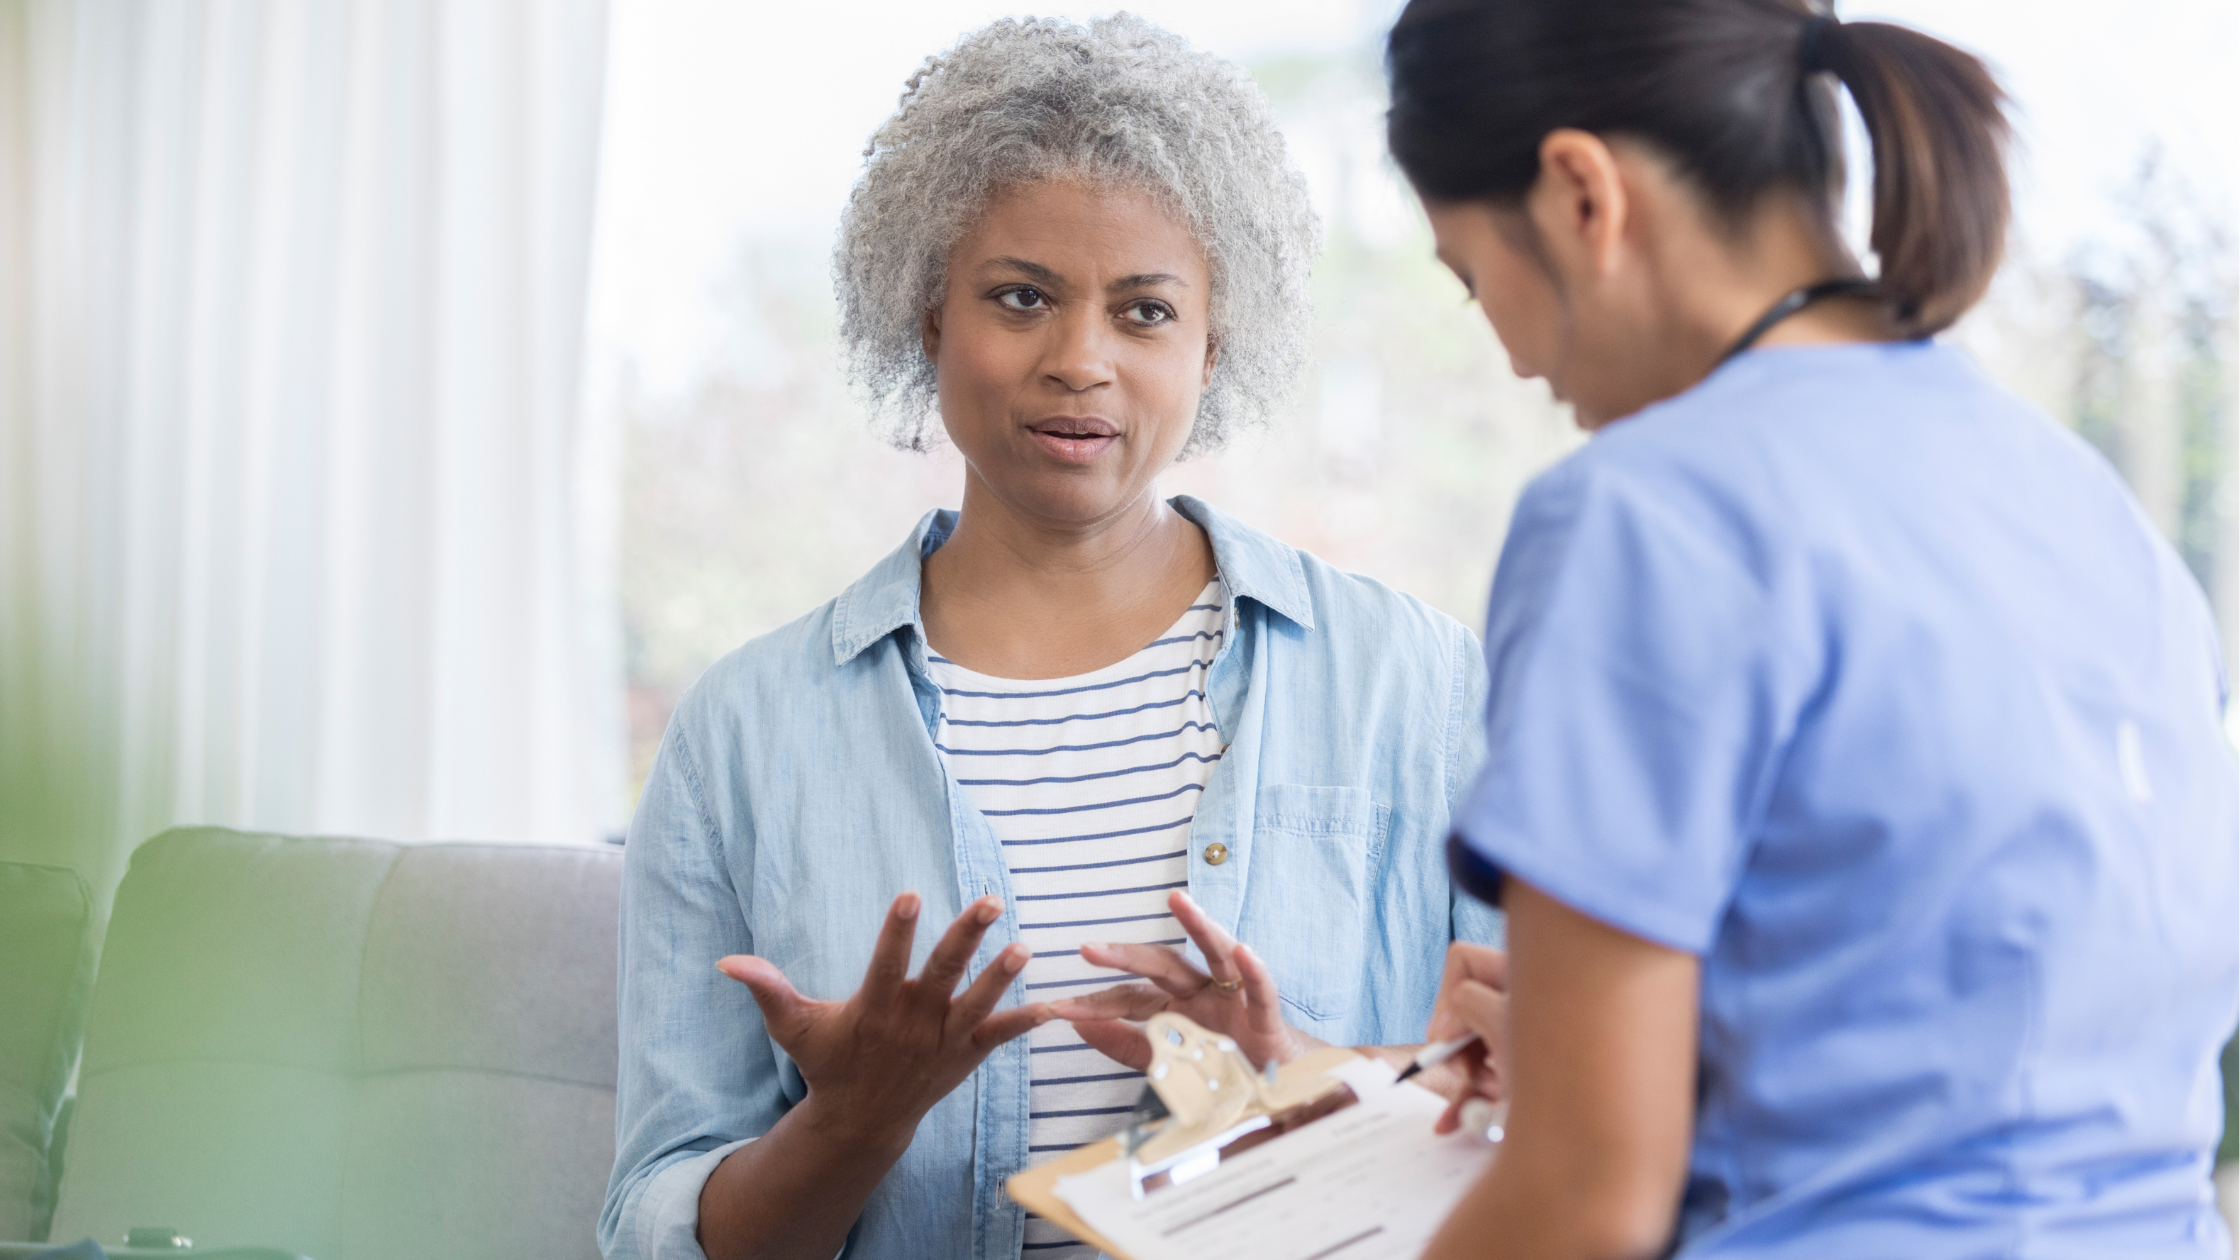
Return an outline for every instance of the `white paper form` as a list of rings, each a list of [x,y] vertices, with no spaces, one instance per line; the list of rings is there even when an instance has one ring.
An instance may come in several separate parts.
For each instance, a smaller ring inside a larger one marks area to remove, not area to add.
[[[1434,1135],[1432,1129],[1445,1104],[1439,1097],[1411,1084],[1394,1085],[1390,1066],[1364,1059],[1333,1072],[1352,1086],[1362,1101],[1264,1145],[1248,1150],[1201,1177],[1133,1199],[1124,1159],[1057,1182],[1056,1193],[1091,1227],[1137,1260],[1414,1260],[1498,1148],[1481,1134]]]

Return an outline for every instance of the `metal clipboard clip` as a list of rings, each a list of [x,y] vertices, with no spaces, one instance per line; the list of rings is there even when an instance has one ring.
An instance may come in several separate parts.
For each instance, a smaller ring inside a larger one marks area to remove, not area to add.
[[[1127,1162],[1131,1193],[1138,1200],[1157,1190],[1186,1183],[1214,1170],[1225,1160],[1360,1101],[1350,1086],[1324,1074],[1280,1082],[1272,1059],[1264,1072],[1255,1070],[1232,1039],[1211,1032],[1180,1015],[1165,1011],[1148,1020],[1146,1031],[1154,1053],[1145,1093],[1120,1141]]]

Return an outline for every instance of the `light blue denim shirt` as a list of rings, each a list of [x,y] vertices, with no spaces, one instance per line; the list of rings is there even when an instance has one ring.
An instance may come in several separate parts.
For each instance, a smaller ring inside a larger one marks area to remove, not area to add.
[[[714,969],[724,954],[756,954],[776,964],[805,996],[837,1001],[858,988],[888,902],[906,889],[924,896],[913,969],[967,902],[991,893],[1011,902],[1006,862],[988,825],[945,770],[932,741],[939,703],[919,614],[921,560],[949,537],[955,513],[930,512],[906,544],[830,603],[720,660],[679,702],[629,832],[621,922],[618,1152],[599,1231],[608,1260],[697,1258],[697,1203],[706,1178],[728,1153],[765,1132],[806,1093],[800,1072],[769,1038],[749,992]],[[1500,916],[1452,887],[1441,852],[1451,812],[1481,759],[1485,672],[1474,637],[1456,621],[1373,581],[1346,574],[1183,496],[1173,506],[1206,530],[1233,600],[1207,686],[1227,749],[1198,805],[1190,845],[1189,894],[1272,966],[1293,1026],[1337,1044],[1393,1044],[1421,1040],[1450,938],[1497,943]],[[844,1254],[863,1260],[1016,1260],[1025,1219],[1002,1185],[1028,1164],[1029,1058],[1024,1037],[1001,1047],[922,1119],[912,1144],[869,1199]],[[974,972],[1017,937],[1009,912],[987,933]],[[1203,856],[1217,842],[1229,851],[1218,866]]]

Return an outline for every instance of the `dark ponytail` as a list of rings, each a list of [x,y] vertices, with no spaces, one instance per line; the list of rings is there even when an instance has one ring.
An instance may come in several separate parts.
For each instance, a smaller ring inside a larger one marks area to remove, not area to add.
[[[1432,200],[1519,202],[1539,175],[1539,143],[1552,130],[1567,127],[1646,140],[1676,162],[1721,214],[1738,223],[1767,193],[1789,188],[1813,196],[1834,217],[1843,179],[1840,116],[1829,73],[1851,90],[1871,137],[1875,172],[1871,245],[1880,258],[1879,290],[1908,331],[1924,336],[1946,328],[1983,294],[2000,258],[2009,210],[2002,92],[1981,60],[1919,32],[1883,23],[1840,24],[1809,9],[1805,0],[1411,0],[1390,34],[1386,58],[1392,93],[1387,136],[1394,156],[1419,193]]]
[[[1880,258],[1879,287],[1892,299],[1902,320],[1924,334],[1949,326],[1981,297],[1999,263],[2009,211],[2009,192],[2003,162],[2008,130],[2002,110],[2003,94],[1981,60],[1919,32],[1891,24],[1869,22],[1834,26],[1822,43],[1825,66],[1850,90],[1871,137],[1874,166],[1873,224],[1869,243]]]

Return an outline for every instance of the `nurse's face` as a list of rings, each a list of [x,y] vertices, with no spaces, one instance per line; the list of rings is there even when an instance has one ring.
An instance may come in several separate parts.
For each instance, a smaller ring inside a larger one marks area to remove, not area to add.
[[[1524,379],[1546,379],[1557,397],[1571,402],[1563,372],[1570,315],[1546,264],[1533,251],[1533,226],[1522,209],[1499,208],[1483,202],[1445,203],[1426,201],[1425,208],[1433,232],[1437,257],[1458,277],[1490,323],[1510,357],[1513,372]],[[1581,427],[1596,428],[1601,421],[1576,408]]]
[[[1136,505],[1189,438],[1215,357],[1208,327],[1210,273],[1204,251],[1187,228],[1146,193],[1070,181],[1045,181],[1001,193],[950,253],[945,300],[927,316],[923,344],[937,371],[939,407],[946,430],[968,464],[968,507],[975,485],[1021,516],[1064,525],[1092,524]]]

